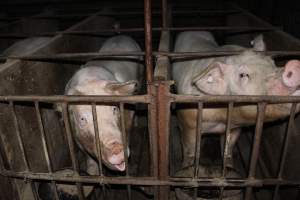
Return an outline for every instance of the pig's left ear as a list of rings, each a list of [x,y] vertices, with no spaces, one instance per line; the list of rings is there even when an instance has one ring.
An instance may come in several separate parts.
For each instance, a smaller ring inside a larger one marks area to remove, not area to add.
[[[223,95],[227,93],[227,82],[225,81],[224,72],[231,66],[224,63],[219,62],[215,62],[208,66],[206,70],[197,75],[193,78],[192,82],[196,87],[198,89],[202,92],[206,94],[213,95]]]
[[[257,51],[266,51],[266,45],[264,41],[263,36],[264,35],[260,34],[251,41],[251,45],[252,45],[254,50]]]
[[[121,83],[117,82],[113,82],[107,83],[106,88],[117,93],[118,94],[123,95],[127,95],[132,94],[136,91],[138,86],[138,83],[139,82],[131,80],[133,81],[129,81]]]

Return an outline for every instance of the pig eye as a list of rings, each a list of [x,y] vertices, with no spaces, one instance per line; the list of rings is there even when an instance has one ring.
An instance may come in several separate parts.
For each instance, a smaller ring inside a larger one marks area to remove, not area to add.
[[[84,116],[80,116],[79,120],[80,126],[85,126],[87,123],[87,118]]]
[[[113,107],[113,114],[116,115],[118,110],[118,108],[117,107]]]

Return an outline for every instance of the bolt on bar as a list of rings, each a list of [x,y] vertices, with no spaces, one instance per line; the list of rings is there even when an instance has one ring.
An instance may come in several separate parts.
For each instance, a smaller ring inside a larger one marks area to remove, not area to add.
[[[129,170],[128,157],[129,155],[127,150],[129,146],[128,143],[129,142],[128,139],[126,132],[125,125],[124,107],[124,103],[120,103],[120,111],[121,127],[122,139],[124,152],[125,162],[126,175],[128,178],[129,174]],[[127,188],[128,200],[131,200],[131,186],[129,185],[127,185]]]
[[[248,176],[248,180],[254,179],[256,170],[259,153],[261,140],[262,131],[264,118],[266,108],[267,104],[264,102],[260,103],[258,103],[258,111],[256,125],[255,129],[254,142],[252,149]],[[253,192],[251,187],[247,187],[245,195],[245,200],[251,200],[252,192]]]
[[[78,166],[78,161],[75,154],[75,148],[73,139],[73,135],[71,129],[69,118],[68,108],[68,104],[66,103],[62,103],[63,121],[64,119],[65,128],[67,136],[68,145],[71,157],[73,168],[73,170],[80,174],[79,165]],[[80,200],[84,200],[85,199],[82,188],[82,184],[78,182],[76,182],[77,190],[78,195]]]
[[[46,137],[43,124],[42,117],[40,111],[39,102],[37,101],[34,102],[36,115],[38,122],[39,128],[41,135],[43,148],[44,154],[46,160],[48,171],[49,173],[53,173],[53,171],[49,155],[49,152]],[[52,185],[52,187],[54,190],[54,196],[55,200],[59,200],[59,197],[56,184],[55,181],[51,181]]]
[[[25,170],[28,172],[30,171],[30,167],[28,161],[27,155],[26,154],[24,145],[20,130],[18,119],[16,115],[14,103],[13,101],[10,101],[9,104],[10,109],[12,114],[14,126],[16,131],[17,140],[20,148],[22,158],[25,166]],[[29,183],[30,183],[30,187],[33,193],[35,199],[38,199],[38,194],[36,190],[36,186],[35,183],[30,180]]]
[[[285,165],[287,155],[288,151],[288,147],[290,142],[292,132],[294,131],[294,124],[295,114],[297,106],[297,103],[293,103],[291,107],[290,116],[289,118],[287,130],[284,141],[282,151],[280,158],[280,163],[277,177],[278,179],[282,179],[283,172]],[[273,200],[277,200],[280,186],[278,185],[276,185],[273,195]]]

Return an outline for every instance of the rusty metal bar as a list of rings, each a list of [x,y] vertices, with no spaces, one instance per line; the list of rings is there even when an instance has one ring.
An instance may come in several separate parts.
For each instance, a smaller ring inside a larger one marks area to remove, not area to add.
[[[166,56],[159,56],[157,57],[156,66],[154,72],[154,76],[155,80],[169,80],[171,75],[170,68],[171,70],[171,65],[168,57]],[[159,46],[159,51],[170,51],[170,32],[168,31],[162,31]]]
[[[144,16],[145,42],[145,60],[146,72],[147,82],[152,82],[153,80],[153,69],[152,50],[152,15],[151,4],[151,0],[144,0]]]
[[[78,161],[76,157],[76,155],[74,143],[71,128],[70,122],[69,120],[68,105],[67,103],[63,103],[62,106],[63,119],[64,121],[67,138],[68,144],[69,149],[71,157],[73,169],[75,171],[79,174],[80,172]],[[80,182],[76,182],[77,190],[78,195],[80,200],[86,199],[84,197],[84,196],[82,188],[82,184]]]
[[[45,102],[55,102],[60,103],[58,102],[79,103],[118,103],[122,102],[127,103],[150,103],[149,96],[147,95],[121,96],[117,96],[103,95],[95,96],[91,95],[87,96],[79,96],[57,95],[48,96],[38,95],[11,96],[10,95],[6,96],[1,96],[0,94],[0,101],[19,101],[30,102],[34,101]]]
[[[296,103],[300,102],[300,97],[298,96],[271,96],[263,95],[259,96],[255,95],[225,95],[218,96],[212,95],[199,96],[191,95],[182,95],[170,94],[170,95],[172,102],[181,103],[195,103],[201,101],[208,103],[226,103],[230,102],[237,103],[249,103],[254,104],[264,102],[271,104],[288,103]]]
[[[46,137],[42,120],[42,117],[40,111],[39,102],[37,101],[34,102],[35,107],[36,115],[38,122],[39,129],[41,134],[43,149],[47,165],[47,166],[49,173],[52,173],[53,171],[49,155],[49,152]],[[55,181],[51,181],[52,186],[54,190],[54,199],[59,200],[59,197],[56,184]]]
[[[128,178],[129,174],[129,169],[128,156],[129,158],[128,152],[127,150],[129,145],[128,144],[128,139],[125,127],[125,123],[124,108],[124,103],[120,103],[120,110],[121,128],[122,138],[124,153],[125,161],[125,165],[126,175]],[[128,200],[131,200],[131,186],[129,185],[127,185],[127,190]]]
[[[196,179],[190,178],[170,178],[167,180],[158,180],[153,177],[111,177],[89,176],[66,175],[68,176],[53,174],[42,173],[14,172],[8,170],[4,170],[1,174],[2,176],[20,179],[43,180],[50,180],[67,182],[72,183],[76,182],[87,183],[97,183],[106,184],[123,185],[130,184],[128,185],[162,186],[175,186],[198,187],[239,187],[254,187],[271,186],[277,184],[287,186],[300,186],[300,181],[296,181],[279,179],[235,179],[213,178],[200,178]]]
[[[171,104],[170,100],[168,96],[170,89],[171,82],[161,81],[156,81],[155,84],[157,84],[157,111],[158,109],[157,115],[158,137],[158,145],[159,149],[158,162],[159,180],[166,180],[169,176],[169,146],[170,124],[170,104]],[[158,199],[164,200],[169,198],[169,187],[160,187],[159,190],[159,197]]]
[[[277,177],[279,178],[277,179],[282,179],[282,177],[285,165],[287,155],[288,151],[288,147],[290,142],[292,132],[294,131],[294,121],[297,104],[295,103],[293,103],[291,107],[291,110],[288,125],[287,130],[284,141],[282,151],[280,158],[280,163]],[[280,188],[278,184],[275,188],[273,196],[273,200],[277,200],[278,196],[279,188]]]
[[[252,149],[250,164],[249,170],[248,179],[254,179],[255,177],[256,170],[259,153],[260,148],[261,138],[263,126],[264,117],[265,113],[266,106],[267,104],[263,102],[258,104],[258,111],[256,125],[255,130],[254,143]],[[252,189],[251,187],[247,187],[245,195],[245,200],[251,200],[252,193]]]

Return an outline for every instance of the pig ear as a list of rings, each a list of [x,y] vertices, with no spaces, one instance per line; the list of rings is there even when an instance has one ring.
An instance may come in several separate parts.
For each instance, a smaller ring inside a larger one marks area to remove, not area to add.
[[[133,94],[136,90],[138,85],[138,82],[136,81],[128,81],[123,83],[113,82],[107,83],[106,88],[112,91],[114,91],[118,94],[125,95],[129,94]]]
[[[225,80],[224,74],[227,69],[231,66],[220,62],[214,62],[204,71],[199,74],[193,78],[192,85],[193,83],[196,87],[198,89],[206,94],[215,95],[222,95],[226,94],[227,90],[227,84]]]
[[[54,110],[60,113],[62,113],[62,104],[61,103],[57,103],[53,105]]]
[[[258,34],[258,36],[254,38],[255,39],[251,41],[251,45],[252,45],[254,50],[257,51],[266,51],[266,45],[264,41],[263,36],[261,33],[259,36]]]

